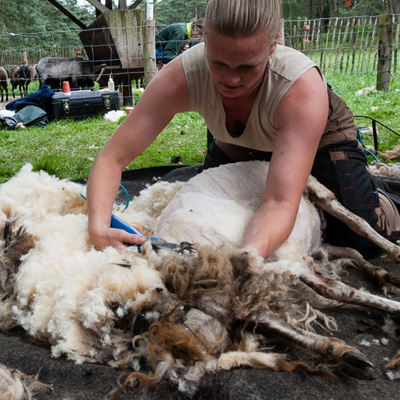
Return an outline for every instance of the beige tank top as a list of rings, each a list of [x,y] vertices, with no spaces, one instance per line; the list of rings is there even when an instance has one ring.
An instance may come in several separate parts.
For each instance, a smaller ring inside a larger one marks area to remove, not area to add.
[[[195,111],[202,115],[210,131],[218,141],[263,151],[273,151],[275,137],[277,130],[273,123],[274,113],[281,99],[299,77],[310,69],[317,66],[313,61],[300,52],[285,46],[278,45],[270,59],[266,73],[256,97],[252,110],[243,133],[238,137],[231,136],[226,128],[225,112],[220,95],[212,80],[208,67],[205,55],[204,43],[200,43],[183,53],[182,57],[183,67],[190,93],[190,111]],[[327,125],[319,147],[344,140],[354,140],[357,134],[352,115],[344,101],[329,89],[330,113]]]

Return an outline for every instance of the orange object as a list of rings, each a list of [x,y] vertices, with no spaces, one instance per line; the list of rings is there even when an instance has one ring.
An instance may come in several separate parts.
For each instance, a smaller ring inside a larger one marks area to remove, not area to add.
[[[62,83],[62,87],[63,93],[69,93],[71,92],[70,87],[70,85],[68,81],[63,81]]]

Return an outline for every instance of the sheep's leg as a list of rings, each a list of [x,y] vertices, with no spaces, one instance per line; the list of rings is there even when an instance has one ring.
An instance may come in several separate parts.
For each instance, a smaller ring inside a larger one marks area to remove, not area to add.
[[[354,214],[340,203],[337,200],[333,192],[317,181],[314,177],[309,177],[307,184],[307,188],[309,191],[309,197],[312,202],[320,208],[348,225],[350,229],[351,229],[359,235],[368,239],[386,252],[393,261],[400,261],[400,246],[395,245],[375,231],[364,219]]]
[[[311,272],[310,274],[300,276],[301,281],[305,283],[319,294],[325,297],[345,303],[360,305],[387,312],[400,312],[400,302],[395,301],[368,293],[358,290],[343,283],[336,279],[331,278],[321,272],[310,257],[305,256],[304,259]]]
[[[382,289],[385,294],[390,293],[400,294],[400,278],[391,275],[388,271],[383,268],[379,266],[374,265],[365,260],[361,254],[357,251],[355,249],[338,247],[330,245],[323,246],[326,247],[330,256],[336,258],[347,258],[351,259],[354,263],[365,271],[371,278],[375,280]]]
[[[255,316],[251,319],[256,325],[256,329],[261,333],[266,336],[272,333],[281,338],[285,339],[302,347],[319,353],[324,356],[331,357],[337,360],[341,360],[353,367],[359,369],[360,372],[364,372],[364,377],[370,376],[374,365],[368,360],[366,356],[357,349],[347,344],[343,341],[337,338],[326,337],[310,332],[294,328],[290,325],[282,320],[278,319],[273,313],[265,313],[261,316]]]

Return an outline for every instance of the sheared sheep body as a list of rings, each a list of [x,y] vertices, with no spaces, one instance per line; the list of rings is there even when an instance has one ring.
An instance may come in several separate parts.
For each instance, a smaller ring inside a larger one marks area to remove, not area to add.
[[[184,240],[200,244],[211,245],[217,247],[228,243],[238,247],[241,245],[245,227],[259,205],[263,195],[269,164],[264,162],[251,162],[223,165],[216,169],[206,170],[188,182],[184,186],[163,211],[156,225],[155,234],[167,240],[178,242]],[[319,215],[316,209],[304,196],[300,203],[295,225],[288,240],[297,244],[308,254],[312,254],[321,245],[321,223]]]

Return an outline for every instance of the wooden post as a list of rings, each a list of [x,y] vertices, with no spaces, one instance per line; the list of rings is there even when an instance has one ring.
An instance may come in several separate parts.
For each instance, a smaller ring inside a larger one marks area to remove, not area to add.
[[[390,87],[391,64],[392,54],[392,21],[390,16],[382,11],[379,17],[379,27],[378,50],[377,75],[377,79],[376,86],[377,90],[382,90],[387,91]]]
[[[119,10],[120,9],[127,9],[127,1],[125,0],[119,0],[118,3]]]
[[[399,42],[400,26],[400,19],[398,15],[397,17],[397,24],[395,41],[394,60],[394,73],[398,72],[397,71],[397,58]]]
[[[377,38],[376,45],[374,45],[376,35],[378,36],[379,34],[378,29],[379,31],[378,21],[379,23],[379,17],[374,17],[374,21],[372,31],[371,42],[370,48],[374,48],[373,55],[373,64],[371,68],[371,70],[375,69],[376,68],[377,54],[377,49],[379,38]],[[367,53],[369,54],[365,71],[369,74],[370,68],[369,68],[371,56],[371,50]]]
[[[352,60],[350,73],[353,74],[355,63],[356,50],[355,47],[357,37],[356,30],[357,28],[358,30],[358,19],[353,18],[352,29],[351,41],[352,55]],[[346,72],[347,74],[347,70],[346,68]]]
[[[278,43],[284,45],[285,43],[285,21],[282,17],[281,22],[280,32],[279,41]]]
[[[143,30],[143,53],[144,61],[145,83],[146,87],[154,76],[155,76],[156,70],[155,41],[155,20],[145,20]]]
[[[350,17],[347,22],[345,30],[342,41],[341,52],[340,60],[339,65],[340,69],[340,73],[343,73],[343,68],[345,56],[345,51],[348,33],[349,32],[349,28],[351,21]]]
[[[338,26],[339,18],[335,18],[335,22],[333,30],[331,43],[331,47],[329,50],[327,49],[329,52],[329,59],[327,64],[327,68],[329,68],[329,71],[332,71],[331,62],[332,57],[335,46],[336,31]],[[329,35],[327,33],[327,39]]]
[[[315,49],[316,49],[314,61],[317,63],[318,63],[318,54],[321,53],[322,53],[322,49],[320,49],[320,45],[321,29],[321,19],[318,19],[316,27],[316,36]]]

